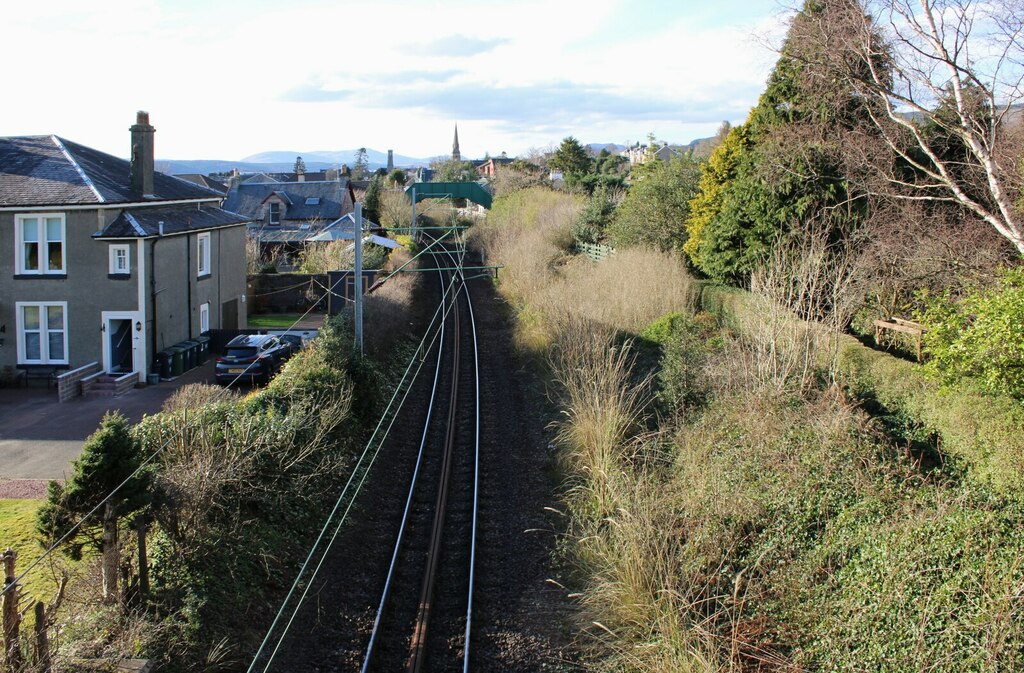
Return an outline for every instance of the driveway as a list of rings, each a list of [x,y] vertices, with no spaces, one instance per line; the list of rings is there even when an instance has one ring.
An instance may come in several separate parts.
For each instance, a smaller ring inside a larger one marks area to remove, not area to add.
[[[120,397],[80,397],[64,403],[58,401],[56,388],[47,389],[39,383],[27,388],[0,389],[0,497],[42,497],[37,492],[44,487],[44,482],[18,484],[11,481],[63,479],[69,474],[71,461],[77,458],[85,440],[98,426],[105,412],[109,410],[119,410],[132,422],[138,422],[144,415],[159,412],[163,403],[175,390],[189,383],[214,383],[214,358],[207,363],[188,372],[174,380],[135,389]]]

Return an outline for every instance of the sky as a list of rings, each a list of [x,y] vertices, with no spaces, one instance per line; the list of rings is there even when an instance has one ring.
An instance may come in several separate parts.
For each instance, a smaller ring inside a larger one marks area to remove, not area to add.
[[[265,151],[331,151],[363,147],[421,158],[449,155],[456,122],[463,156],[516,155],[556,145],[569,134],[585,143],[642,142],[651,134],[663,141],[683,143],[713,134],[722,121],[742,122],[759,95],[777,56],[770,47],[784,36],[786,14],[779,0],[380,0],[344,0],[40,0],[19,2],[4,10],[7,103],[0,108],[0,136],[54,134],[126,158],[135,110],[147,110],[156,130],[157,159],[239,159]]]

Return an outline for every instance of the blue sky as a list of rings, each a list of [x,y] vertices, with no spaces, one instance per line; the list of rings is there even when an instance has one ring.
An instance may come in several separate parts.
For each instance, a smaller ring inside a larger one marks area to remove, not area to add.
[[[722,120],[741,121],[754,103],[776,58],[769,46],[783,35],[786,15],[777,0],[694,2],[687,0],[486,0],[462,1],[384,0],[353,2],[333,0],[251,1],[165,0],[50,0],[17,4],[6,10],[5,53],[24,55],[21,66],[4,68],[10,97],[0,113],[0,135],[55,133],[121,156],[127,155],[128,129],[138,108],[148,110],[157,129],[157,157],[238,159],[261,151],[335,150],[363,146],[426,158],[450,152],[453,126],[457,121],[463,155],[516,154],[556,144],[570,134],[586,142],[643,141],[650,132],[667,141],[682,142],[711,134]]]

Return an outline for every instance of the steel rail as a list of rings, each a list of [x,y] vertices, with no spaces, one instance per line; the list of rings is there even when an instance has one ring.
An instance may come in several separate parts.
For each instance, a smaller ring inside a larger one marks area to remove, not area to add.
[[[267,645],[293,594],[305,574],[310,562],[325,536],[357,475],[361,474],[353,492],[348,500],[348,504],[335,526],[333,535],[328,539],[324,550],[297,603],[263,669],[264,673],[268,671],[309,591],[352,508],[375,462],[384,441],[390,433],[399,412],[403,407],[434,343],[438,339],[446,316],[442,312],[442,305],[439,305],[405,371],[400,382],[351,473],[345,485],[298,574],[248,669],[248,673],[253,672],[263,651]],[[402,398],[393,412],[381,438],[377,439],[400,392]],[[412,374],[412,378],[402,393],[402,386],[418,360],[418,364]],[[444,289],[443,297],[455,289],[453,283]],[[440,323],[432,338],[434,323],[440,319]],[[376,439],[376,448],[371,455],[370,450]],[[368,464],[363,465],[369,453]]]
[[[474,363],[474,387],[475,399],[474,422],[474,457],[473,466],[474,470],[469,579],[466,618],[466,625],[464,635],[463,668],[464,673],[468,673],[470,662],[470,650],[476,553],[477,547],[477,529],[479,505],[480,436],[480,400],[479,357],[477,331],[471,297],[464,274],[460,271],[465,294],[472,336]]]
[[[384,587],[377,611],[361,669],[361,673],[367,673],[380,630],[383,612],[388,599],[398,563],[398,559],[411,513],[415,492],[423,462],[428,434],[438,387],[444,348],[444,335],[448,309],[441,308],[442,317],[436,369],[431,394],[416,461],[401,521]],[[442,296],[442,302],[446,302],[448,294],[446,291]],[[453,296],[457,296],[459,290],[455,289]],[[444,287],[443,278],[440,285]],[[456,306],[453,300],[452,307]]]
[[[445,440],[429,544],[418,606],[406,665],[409,673],[420,673],[426,661],[426,644],[438,568],[442,551],[444,523],[447,515],[449,488],[458,430],[460,361],[462,355],[459,295],[464,292],[467,304],[473,347],[474,386],[475,390],[472,504],[472,524],[469,563],[467,609],[463,671],[469,671],[469,642],[475,567],[477,515],[479,496],[479,448],[480,422],[479,357],[475,318],[465,275],[461,266],[465,257],[464,245],[456,251],[444,251],[452,261],[452,269],[437,268],[437,272],[449,271],[448,287],[455,291],[443,293],[439,310],[443,314],[442,323],[452,313],[451,385]],[[439,347],[438,362],[421,441],[383,591],[379,602],[361,670],[366,673],[370,670],[375,649],[381,638],[383,615],[393,589],[403,542],[410,527],[415,492],[421,479],[429,427],[438,392],[443,345]],[[437,247],[445,236],[437,237],[422,231],[432,239],[429,248]],[[446,279],[439,273],[440,285],[444,288]],[[443,333],[439,340],[443,344]]]
[[[464,271],[467,267],[462,266],[467,250],[465,240],[461,240],[461,256],[456,265],[453,255],[451,259],[457,267],[466,302],[467,311],[470,321],[470,333],[472,337],[473,355],[474,405],[473,477],[472,513],[466,617],[463,646],[463,672],[468,673],[471,659],[471,637],[477,542],[477,535],[479,504],[480,448],[480,376],[478,338],[472,299]]]
[[[460,250],[461,254],[458,261],[450,251],[449,258],[461,282],[469,318],[473,349],[474,407],[473,478],[472,515],[466,617],[466,626],[464,632],[463,659],[463,672],[468,673],[470,664],[473,600],[479,503],[480,433],[480,408],[479,353],[476,325],[471,296],[464,272],[467,268],[476,269],[476,267],[463,267],[466,250],[464,240]],[[449,425],[445,459],[448,462],[453,442],[453,427]],[[421,599],[421,612],[424,605],[429,606],[433,595],[425,590]],[[450,419],[450,423],[454,424],[454,388]],[[456,311],[456,335],[461,335],[458,323],[458,311]],[[417,661],[422,658],[422,644],[417,651]],[[440,510],[443,521],[443,508],[435,509],[435,522]],[[418,673],[420,669],[409,666],[409,673]],[[425,643],[425,635],[426,629],[424,624],[421,642]],[[418,634],[414,634],[414,646],[417,642],[416,638]],[[458,302],[458,293],[452,299]],[[453,381],[457,381],[458,375],[453,375]],[[432,582],[433,574],[428,574]],[[443,476],[447,480],[447,471]]]
[[[411,479],[404,509],[384,586],[375,617],[360,673],[367,673],[371,664],[374,650],[380,634],[383,615],[391,590],[398,564],[399,557],[411,514],[415,494],[424,460],[425,450],[437,394],[444,349],[444,336],[448,313],[457,310],[458,295],[462,288],[456,286],[456,278],[453,274],[446,286],[445,280],[439,273],[439,283],[442,290],[441,304],[438,308],[441,318],[438,342],[438,355],[433,384],[416,461]],[[445,236],[439,238],[431,236],[432,241],[429,247],[439,244]]]
[[[459,376],[460,366],[460,313],[457,306],[458,298],[457,292],[453,297],[454,308],[452,312],[453,326],[453,340],[451,360],[451,385],[447,423],[440,479],[435,503],[429,547],[418,609],[411,641],[411,651],[407,669],[409,673],[421,673],[425,658],[427,631],[433,603],[434,590],[443,537],[453,457],[457,428]]]

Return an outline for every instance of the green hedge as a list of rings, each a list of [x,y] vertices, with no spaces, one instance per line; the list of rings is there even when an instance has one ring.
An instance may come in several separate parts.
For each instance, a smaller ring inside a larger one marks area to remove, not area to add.
[[[1001,492],[1024,492],[1024,405],[1010,397],[980,392],[968,381],[951,388],[927,376],[921,366],[866,347],[851,336],[843,336],[840,345],[837,376],[841,384],[858,399],[876,401],[890,413],[901,416],[922,431],[937,436],[939,452],[965,467],[972,478]],[[699,307],[717,317],[725,325],[736,328],[741,324],[734,318],[749,307],[756,298],[744,290],[705,283],[701,284]]]

